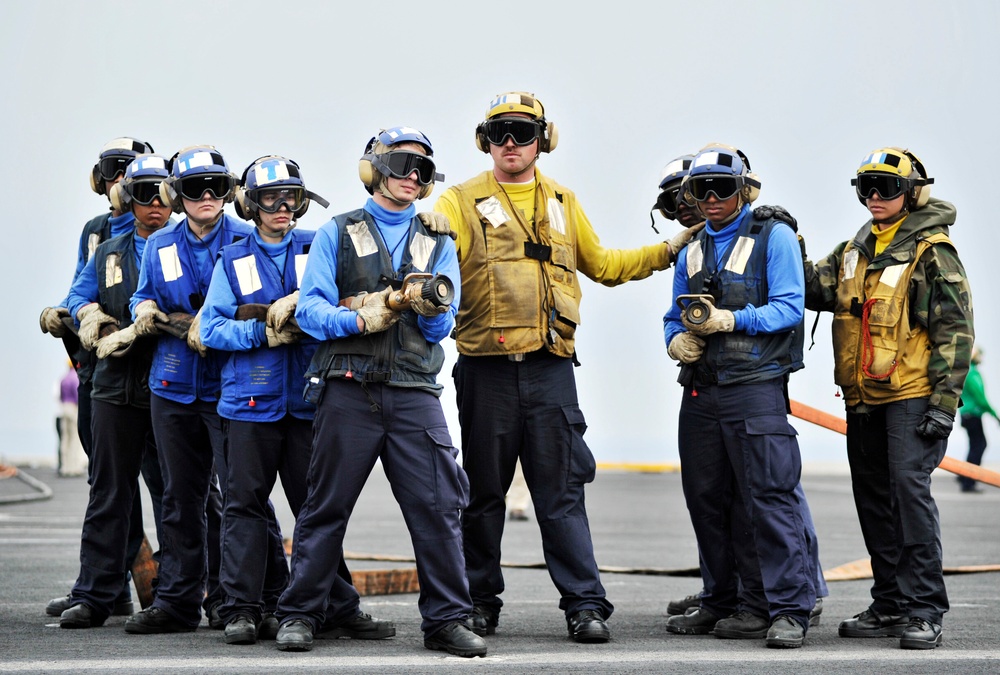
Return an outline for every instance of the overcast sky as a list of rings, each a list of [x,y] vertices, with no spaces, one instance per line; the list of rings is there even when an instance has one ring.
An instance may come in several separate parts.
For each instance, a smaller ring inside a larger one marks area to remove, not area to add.
[[[126,134],[148,141],[165,156],[191,144],[214,143],[237,174],[261,154],[283,154],[300,162],[308,187],[332,202],[328,212],[313,206],[299,226],[316,229],[334,215],[360,206],[366,197],[355,168],[367,140],[381,127],[409,124],[428,134],[447,187],[490,167],[489,158],[475,150],[473,131],[494,94],[516,89],[536,92],[560,132],[558,149],[540,160],[541,170],[576,192],[605,247],[626,248],[652,243],[674,233],[674,223],[658,222],[659,236],[648,226],[661,168],[671,159],[716,140],[741,147],[764,183],[759,203],[782,203],[797,217],[813,259],[852,235],[868,217],[848,184],[862,158],[874,148],[897,144],[914,150],[936,180],[932,194],[957,204],[959,222],[951,232],[971,279],[988,392],[1000,401],[1000,351],[995,304],[996,215],[991,213],[1000,149],[997,130],[1000,10],[995,2],[779,2],[449,3],[207,2],[69,2],[37,0],[6,5],[0,35],[2,185],[12,188],[6,201],[8,244],[2,251],[2,285],[6,290],[0,418],[0,458],[55,459],[55,385],[66,363],[60,342],[38,332],[38,313],[67,293],[82,225],[108,205],[89,189],[88,174],[103,143]],[[663,343],[661,319],[670,299],[671,270],[611,290],[584,279],[577,377],[589,444],[600,462],[675,462],[680,387]],[[829,315],[822,316],[804,371],[792,377],[792,397],[830,412],[844,412],[832,381]],[[843,439],[795,420],[805,460],[843,461]],[[455,351],[449,339],[443,404],[457,445],[459,436],[450,373]],[[965,458],[966,436],[957,428],[950,453]],[[997,425],[986,423],[991,446],[1000,442]],[[429,210],[440,188],[417,208]]]

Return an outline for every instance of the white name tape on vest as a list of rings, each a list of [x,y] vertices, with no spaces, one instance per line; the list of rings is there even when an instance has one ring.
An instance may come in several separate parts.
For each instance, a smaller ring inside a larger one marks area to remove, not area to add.
[[[256,258],[252,255],[233,260],[233,267],[236,274],[241,294],[245,296],[249,295],[262,288],[262,283],[259,276],[256,263]]]
[[[158,249],[158,252],[162,274],[165,282],[170,282],[175,281],[183,276],[183,271],[179,258],[176,244],[173,244],[168,247]]]
[[[512,219],[506,211],[501,203],[494,195],[476,205],[477,211],[495,228]]]
[[[363,257],[378,253],[378,246],[373,236],[365,222],[347,223],[347,230],[350,237],[359,257]]]
[[[300,288],[302,279],[305,271],[308,258],[308,254],[296,254],[295,257],[296,288]]]
[[[412,263],[415,268],[422,272],[426,272],[429,263],[430,257],[435,247],[436,241],[432,238],[417,232],[409,245],[409,251]]]

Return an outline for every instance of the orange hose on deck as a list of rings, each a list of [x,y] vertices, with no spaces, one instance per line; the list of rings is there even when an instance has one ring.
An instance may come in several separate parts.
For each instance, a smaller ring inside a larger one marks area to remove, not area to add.
[[[839,433],[846,435],[847,427],[846,421],[842,418],[790,399],[791,414],[795,417]],[[1000,473],[945,455],[938,468],[1000,488]]]

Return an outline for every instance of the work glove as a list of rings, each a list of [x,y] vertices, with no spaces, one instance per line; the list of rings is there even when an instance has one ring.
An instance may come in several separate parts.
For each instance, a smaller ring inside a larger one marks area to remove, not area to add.
[[[801,235],[797,235],[797,238],[803,262],[807,261],[806,245],[804,239]]]
[[[699,337],[687,332],[676,334],[668,346],[668,355],[673,359],[686,364],[694,363],[700,358],[703,353],[706,342]]]
[[[130,349],[136,337],[135,325],[133,324],[123,329],[116,331],[98,340],[95,347],[96,354],[99,360],[109,357],[120,357],[125,355]]]
[[[438,306],[430,300],[424,298],[416,291],[410,301],[410,308],[420,316],[431,318],[446,313],[450,307],[446,305]]]
[[[671,252],[671,261],[675,262],[679,253],[689,242],[694,236],[704,228],[706,222],[702,222],[685,229],[666,242]]]
[[[186,334],[186,342],[188,347],[192,350],[196,352],[202,357],[207,357],[207,349],[202,343],[200,333],[200,323],[202,310],[199,310],[195,315]]]
[[[777,205],[762,205],[755,208],[753,212],[754,218],[758,220],[765,220],[773,218],[789,225],[794,232],[798,233],[797,221],[784,207]]]
[[[922,419],[918,424],[916,429],[918,434],[925,438],[935,440],[943,440],[949,437],[953,427],[955,415],[941,408],[931,406],[926,411]]]
[[[100,332],[103,327],[110,324],[118,326],[118,320],[110,316],[103,311],[98,303],[94,302],[84,306],[77,313],[77,319],[80,325],[78,335],[81,344],[87,351],[92,351],[100,338]]]
[[[294,343],[301,339],[306,334],[294,323],[289,323],[280,330],[277,330],[268,325],[265,329],[267,342],[267,346],[271,348]]]
[[[135,309],[135,319],[134,323],[137,336],[143,336],[159,334],[160,330],[156,327],[155,322],[167,323],[169,320],[168,316],[159,308],[155,300],[145,300],[137,305]]]
[[[355,296],[351,303],[351,309],[357,312],[358,316],[363,320],[364,324],[363,334],[370,334],[386,330],[398,321],[400,317],[400,313],[389,308],[387,304],[388,294],[395,292],[389,287],[377,293],[367,293]]]
[[[681,314],[682,322],[687,329],[692,333],[699,336],[705,336],[720,332],[733,332],[735,322],[733,313],[728,310],[716,308],[710,300],[706,299],[703,302],[709,307],[709,314],[706,320],[700,324],[693,324],[688,322],[685,312]]]
[[[299,291],[297,290],[292,293],[273,302],[268,308],[266,321],[267,325],[277,331],[281,331],[287,322],[294,317],[299,297]]]
[[[448,217],[443,213],[433,212],[423,212],[417,214],[418,219],[430,230],[436,234],[444,234],[450,236],[453,240],[457,239],[457,233],[451,229]]]
[[[42,312],[39,319],[41,329],[43,333],[50,333],[53,337],[60,338],[64,336],[68,329],[62,321],[63,318],[69,316],[69,310],[64,307],[45,307]]]

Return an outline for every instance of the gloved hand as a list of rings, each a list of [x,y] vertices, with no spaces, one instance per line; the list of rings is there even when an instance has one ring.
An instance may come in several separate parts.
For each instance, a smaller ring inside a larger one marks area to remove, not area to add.
[[[288,320],[293,318],[297,305],[299,297],[299,291],[297,290],[292,293],[273,302],[268,309],[266,322],[268,326],[280,332]]]
[[[800,249],[802,259],[804,262],[808,260],[806,250],[806,245],[804,239],[801,235],[797,235],[797,238]]]
[[[199,310],[195,315],[187,332],[186,337],[187,346],[192,350],[196,352],[202,357],[207,357],[207,349],[202,343],[200,335],[200,323],[202,310]]]
[[[423,212],[417,214],[418,219],[430,230],[436,234],[446,234],[454,240],[457,239],[458,234],[451,229],[448,217],[443,213],[433,212]]]
[[[123,329],[116,331],[98,340],[96,344],[96,354],[99,359],[103,359],[109,357],[120,357],[127,354],[133,343],[136,338],[136,334],[134,324]]]
[[[735,322],[733,313],[728,310],[716,308],[710,300],[706,299],[702,301],[709,307],[709,314],[706,320],[700,324],[693,324],[688,322],[685,313],[682,313],[682,322],[687,329],[692,333],[699,336],[704,336],[720,332],[733,332]]]
[[[41,329],[43,333],[50,333],[53,337],[60,338],[64,336],[68,330],[61,318],[69,316],[69,310],[64,307],[45,307],[42,312],[39,319]]]
[[[916,429],[918,434],[925,438],[936,440],[943,440],[948,438],[952,430],[954,422],[955,415],[941,408],[931,406],[926,411],[922,419],[918,424]]]
[[[400,317],[400,313],[389,308],[387,304],[388,294],[395,292],[389,287],[377,293],[368,293],[356,296],[352,302],[351,309],[355,310],[364,323],[363,334],[370,334],[386,330],[398,321]]]
[[[794,232],[798,233],[797,221],[784,207],[777,205],[762,205],[755,208],[753,212],[754,218],[758,220],[765,220],[773,218],[789,225]]]
[[[295,323],[290,323],[280,330],[277,330],[268,325],[266,329],[267,346],[272,348],[283,345],[291,344],[301,339],[305,334]]]
[[[434,317],[446,313],[450,307],[446,305],[442,306],[435,305],[431,300],[425,299],[418,293],[414,293],[410,301],[410,308],[420,316],[429,317]]]
[[[672,254],[672,262],[676,262],[680,250],[684,248],[694,236],[704,228],[706,222],[702,222],[685,229],[666,242]]]
[[[668,355],[673,359],[686,364],[694,363],[700,358],[703,353],[705,345],[705,341],[689,332],[677,333],[668,346]]]
[[[80,324],[78,335],[82,346],[89,351],[93,350],[95,345],[100,338],[101,328],[109,324],[118,325],[118,320],[108,315],[103,311],[98,303],[94,302],[84,306],[77,313],[77,318]]]
[[[155,326],[155,322],[167,323],[169,320],[168,316],[159,308],[155,300],[145,300],[136,306],[135,313],[136,317],[134,323],[137,336],[155,335],[159,333],[159,329]]]

